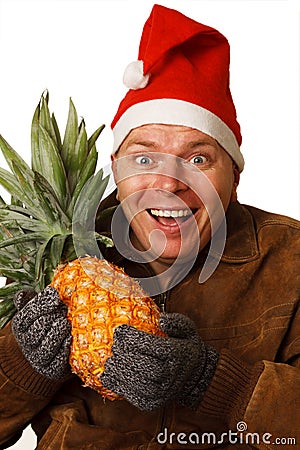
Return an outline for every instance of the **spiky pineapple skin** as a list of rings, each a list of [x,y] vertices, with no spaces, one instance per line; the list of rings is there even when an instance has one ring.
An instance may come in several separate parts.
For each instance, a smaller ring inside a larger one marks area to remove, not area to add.
[[[159,319],[160,311],[154,300],[147,296],[137,282],[126,274],[122,269],[104,260],[87,256],[75,260],[57,268],[50,286],[56,288],[62,300],[68,307],[68,317],[72,326],[72,341],[69,360],[73,372],[79,376],[85,384],[100,393],[103,397],[111,400],[120,399],[118,395],[105,388],[100,381],[100,377],[104,370],[105,361],[112,355],[113,334],[116,327],[123,324],[127,324],[154,335],[165,336],[159,327]]]

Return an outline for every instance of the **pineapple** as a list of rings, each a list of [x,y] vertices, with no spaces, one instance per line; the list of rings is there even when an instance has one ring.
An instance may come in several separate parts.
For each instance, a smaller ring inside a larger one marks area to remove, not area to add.
[[[31,133],[31,169],[16,151],[0,136],[0,146],[10,170],[0,168],[0,183],[11,195],[11,203],[7,204],[0,196],[0,275],[9,279],[10,283],[0,289],[0,327],[4,326],[13,316],[15,312],[13,297],[18,290],[28,288],[39,292],[49,285],[55,287],[68,308],[68,317],[72,326],[72,341],[70,355],[70,364],[73,372],[77,374],[86,385],[94,389],[104,397],[113,400],[120,397],[101,385],[100,376],[104,370],[104,363],[111,354],[114,328],[122,324],[129,324],[146,332],[164,336],[158,325],[159,310],[154,301],[145,294],[137,282],[131,278],[120,268],[103,259],[96,242],[100,241],[106,245],[113,245],[111,239],[92,230],[95,212],[108,183],[108,176],[103,178],[103,170],[96,172],[97,158],[96,142],[104,126],[99,127],[88,140],[84,120],[79,123],[77,113],[71,99],[65,134],[62,142],[55,117],[50,115],[48,106],[49,96],[48,91],[42,95],[33,117]]]
[[[112,400],[119,397],[101,385],[100,376],[104,370],[104,364],[107,358],[112,354],[111,350],[114,329],[119,325],[128,324],[153,334],[163,335],[158,326],[159,312],[152,299],[146,297],[139,284],[127,275],[122,269],[115,266],[103,259],[84,257],[57,268],[51,285],[57,289],[61,298],[68,307],[68,317],[72,324],[72,334],[73,338],[71,346],[70,363],[73,370],[87,385],[95,389],[105,397]]]

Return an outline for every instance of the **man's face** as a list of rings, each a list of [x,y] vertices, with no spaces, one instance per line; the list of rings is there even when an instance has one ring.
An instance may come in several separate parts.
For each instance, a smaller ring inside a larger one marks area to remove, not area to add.
[[[118,191],[118,196],[126,216],[130,223],[132,232],[131,241],[138,250],[143,251],[150,249],[157,261],[152,266],[159,272],[162,266],[170,266],[179,255],[182,261],[188,260],[195,245],[197,252],[207,244],[211,237],[211,217],[219,215],[222,208],[226,211],[229,203],[233,197],[238,180],[238,176],[230,157],[213,138],[197,130],[182,126],[150,124],[132,130],[123,142],[118,152],[113,158],[113,169]]]

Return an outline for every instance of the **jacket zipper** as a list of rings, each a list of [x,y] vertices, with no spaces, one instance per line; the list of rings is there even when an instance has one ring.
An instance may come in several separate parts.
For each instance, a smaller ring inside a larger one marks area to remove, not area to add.
[[[160,294],[158,300],[158,305],[161,311],[161,312],[165,313],[167,308],[167,302],[169,291],[165,291],[161,293]],[[164,430],[166,419],[166,408],[164,405],[161,409],[160,424],[159,428],[158,433]],[[156,440],[157,434],[154,438],[156,442]]]
[[[168,298],[167,292],[164,292],[160,294],[157,300],[157,303],[161,311],[162,312],[166,312],[166,308],[167,296]]]

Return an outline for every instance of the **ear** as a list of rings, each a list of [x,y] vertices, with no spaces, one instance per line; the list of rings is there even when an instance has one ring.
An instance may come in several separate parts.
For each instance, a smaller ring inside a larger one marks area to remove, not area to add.
[[[111,155],[111,161],[112,171],[114,179],[116,186],[118,186],[117,184],[117,176],[116,159],[117,159],[116,154],[112,154],[114,155]],[[117,188],[116,199],[119,200],[118,189],[118,187]]]
[[[239,184],[240,178],[240,173],[236,165],[234,163],[233,170],[233,175],[234,179],[233,180],[233,186],[231,196],[231,202],[237,202],[237,188]]]
[[[111,155],[111,163],[112,171],[115,183],[117,184],[117,175],[116,162],[116,158],[117,160],[116,154],[112,154],[114,155]]]

